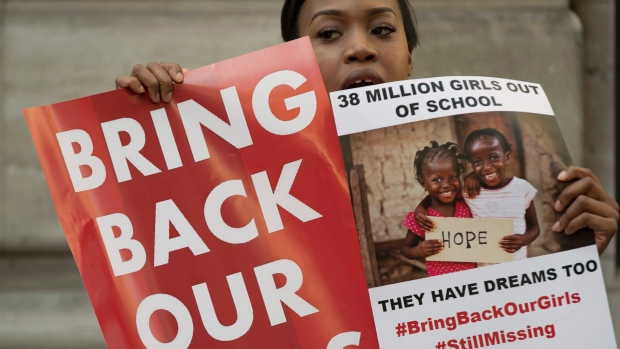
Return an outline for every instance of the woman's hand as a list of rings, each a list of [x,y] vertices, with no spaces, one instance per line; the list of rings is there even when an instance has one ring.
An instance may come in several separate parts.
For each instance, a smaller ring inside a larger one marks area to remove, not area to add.
[[[130,76],[121,76],[116,79],[116,88],[129,88],[135,93],[140,94],[147,91],[153,103],[157,103],[161,101],[168,102],[172,100],[173,87],[174,83],[182,83],[184,79],[183,70],[179,64],[163,62],[162,63],[150,62],[145,67],[139,64],[134,66]]]
[[[556,211],[565,211],[558,221],[553,225],[552,230],[559,232],[563,231],[570,235],[582,228],[589,227],[594,231],[595,239],[599,254],[603,252],[617,231],[620,216],[618,203],[605,192],[597,178],[589,169],[573,166],[569,166],[558,175],[558,180],[565,182],[576,180],[565,188],[559,195],[554,207]]]

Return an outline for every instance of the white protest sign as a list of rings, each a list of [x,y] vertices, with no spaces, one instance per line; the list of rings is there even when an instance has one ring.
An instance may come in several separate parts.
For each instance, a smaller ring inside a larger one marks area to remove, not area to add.
[[[471,349],[493,347],[540,349],[557,348],[617,348],[616,344],[597,250],[595,244],[584,248],[523,260],[370,289],[374,317],[381,348],[404,348]]]
[[[426,258],[426,260],[431,261],[471,262],[488,263],[497,263],[508,262],[513,260],[512,254],[502,249],[499,245],[499,241],[505,236],[513,234],[513,223],[512,219],[479,219],[449,218],[433,217],[436,227],[433,232],[426,232],[425,240],[438,240],[442,241],[444,246],[443,250],[436,254]]]
[[[493,111],[510,111],[554,115],[543,88],[539,84],[498,78],[482,77],[442,77],[400,81],[329,93],[337,128],[339,136],[423,120],[458,114]]]
[[[350,139],[353,164],[365,166],[370,211],[382,224],[373,226],[373,232],[385,229],[389,238],[396,237],[403,221],[412,232],[414,208],[427,196],[444,204],[459,204],[453,193],[463,189],[464,183],[455,179],[461,172],[456,160],[444,166],[428,166],[439,153],[431,149],[448,149],[441,156],[464,155],[470,171],[493,192],[511,204],[510,210],[496,210],[496,206],[486,207],[493,212],[492,218],[515,219],[506,229],[466,218],[458,225],[438,226],[436,236],[426,233],[425,239],[440,238],[447,247],[434,257],[439,261],[478,262],[499,262],[512,260],[512,256],[497,245],[501,237],[525,231],[537,221],[541,232],[535,244],[538,253],[550,253],[542,243],[557,238],[548,229],[557,221],[552,206],[559,189],[546,183],[555,183],[558,169],[570,164],[570,158],[544,91],[539,84],[491,77],[441,77],[387,83],[330,93],[339,136],[354,134]],[[473,349],[484,348],[617,348],[596,246],[591,246],[505,263],[452,272],[472,266],[442,265],[427,258],[428,277],[369,289],[374,320],[381,348]],[[467,139],[483,136],[499,140],[490,143],[473,158],[473,145],[467,146]],[[485,216],[484,207],[471,199],[457,216]],[[500,184],[517,177],[527,184],[510,189]],[[427,195],[414,188],[423,181]],[[559,243],[564,249],[580,242]],[[506,157],[496,156],[512,151],[511,162]],[[538,211],[534,220],[528,208]],[[428,189],[430,181],[435,181],[435,188]],[[495,254],[499,259],[483,260]],[[536,191],[538,202],[532,204]],[[540,166],[524,166],[538,162]]]

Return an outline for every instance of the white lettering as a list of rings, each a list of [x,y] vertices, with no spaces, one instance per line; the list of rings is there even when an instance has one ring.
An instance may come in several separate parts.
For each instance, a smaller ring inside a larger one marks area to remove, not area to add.
[[[146,259],[146,253],[144,248],[139,241],[132,239],[133,233],[133,227],[131,222],[126,215],[119,213],[109,215],[95,218],[115,276],[129,274],[139,270],[145,265]],[[132,257],[127,261],[123,261],[120,252],[123,248],[131,251]],[[115,238],[113,227],[117,227],[120,231],[120,236]]]
[[[285,70],[276,72],[268,75],[261,80],[257,85],[254,91],[252,101],[253,109],[258,122],[262,125],[265,130],[277,135],[288,135],[296,133],[306,128],[312,121],[316,113],[317,105],[316,95],[314,91],[310,91],[296,96],[290,97],[284,100],[287,110],[291,110],[295,108],[300,108],[298,116],[294,119],[286,121],[278,119],[273,113],[269,105],[270,95],[274,88],[280,85],[286,85],[296,89],[300,87],[307,79],[299,73],[292,71]]]
[[[169,263],[169,253],[178,250],[185,248],[189,248],[195,256],[209,252],[208,248],[191,225],[172,200],[168,200],[156,203],[155,214],[155,233],[154,256],[154,265],[155,267]],[[170,238],[170,223],[174,226],[180,236],[174,238]]]
[[[164,108],[151,111],[151,116],[158,138],[167,167],[168,170],[178,168],[182,166],[182,162],[169,121],[167,114]]]
[[[332,338],[328,344],[326,349],[344,349],[350,345],[359,346],[360,341],[361,337],[361,332],[345,332],[337,335]]]
[[[283,223],[278,208],[280,206],[303,222],[307,222],[323,216],[290,194],[291,188],[302,161],[298,160],[284,165],[282,172],[274,190],[272,191],[266,171],[258,173],[252,175],[252,178],[260,206],[262,210],[269,232],[272,233],[283,229]]]
[[[295,293],[301,288],[303,281],[303,275],[301,269],[294,261],[284,259],[276,261],[254,268],[257,280],[270,321],[271,325],[274,326],[286,322],[286,319],[283,308],[282,303],[286,305],[301,317],[316,313],[320,311],[310,304]],[[286,278],[286,284],[280,288],[277,289],[273,276],[276,274],[283,274]]]
[[[195,162],[209,159],[210,156],[202,129],[199,125],[203,125],[216,134],[238,149],[246,147],[253,144],[243,111],[240,100],[235,87],[231,87],[220,91],[229,120],[230,125],[193,100],[190,100],[178,103],[178,108],[192,152]]]
[[[194,328],[190,312],[181,301],[171,295],[163,294],[154,294],[144,299],[138,307],[136,315],[136,323],[139,336],[146,348],[151,349],[183,349],[189,347],[192,340]],[[178,328],[176,337],[171,341],[167,343],[160,342],[152,333],[150,326],[150,318],[153,313],[159,310],[164,310],[173,315],[177,322]]]
[[[225,200],[236,195],[247,197],[243,184],[241,180],[230,180],[219,185],[210,193],[205,202],[204,209],[204,214],[207,225],[213,234],[221,240],[233,244],[241,244],[250,241],[259,235],[254,219],[250,220],[248,224],[243,227],[237,228],[229,226],[222,217],[221,208]]]
[[[71,180],[74,188],[75,192],[79,192],[94,189],[103,184],[106,178],[106,172],[105,167],[101,159],[92,155],[93,149],[93,143],[88,133],[82,130],[77,129],[61,132],[56,134],[60,149],[62,154]],[[83,177],[79,166],[88,166],[91,170],[91,176]],[[79,152],[75,153],[73,147],[73,143],[77,143],[80,148]]]
[[[222,325],[219,321],[216,314],[211,296],[205,282],[192,287],[205,330],[215,339],[221,341],[231,341],[239,338],[248,332],[253,322],[253,310],[245,284],[241,272],[226,276],[236,310],[237,315],[237,319],[234,324],[227,326]]]
[[[156,167],[139,152],[144,146],[146,141],[144,130],[136,120],[128,118],[119,119],[103,123],[101,125],[118,182],[124,182],[132,179],[129,169],[128,163],[132,163],[145,177],[156,173],[162,172]],[[120,132],[126,132],[130,138],[129,144],[123,146],[120,137]]]

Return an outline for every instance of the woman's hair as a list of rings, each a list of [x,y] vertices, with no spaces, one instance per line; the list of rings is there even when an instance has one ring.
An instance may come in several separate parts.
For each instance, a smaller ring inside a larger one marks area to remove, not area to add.
[[[432,162],[439,158],[453,158],[455,163],[457,164],[457,170],[459,175],[465,170],[462,161],[462,157],[456,144],[451,142],[447,142],[444,144],[440,145],[435,141],[430,141],[431,146],[426,146],[421,150],[417,151],[414,160],[414,168],[416,179],[421,180],[423,179],[422,172],[425,164]]]
[[[301,8],[305,0],[285,0],[281,13],[281,34],[284,41],[290,41],[300,37],[299,30],[299,16]],[[408,0],[397,0],[402,14],[404,27],[409,49],[411,50],[418,45],[419,41],[416,24],[415,15],[413,8]]]
[[[492,139],[494,138],[498,140],[504,152],[512,152],[512,145],[508,141],[506,137],[500,132],[493,128],[486,128],[473,131],[468,135],[464,143],[464,154],[467,159],[471,159],[469,151],[470,146],[473,141],[483,139]]]

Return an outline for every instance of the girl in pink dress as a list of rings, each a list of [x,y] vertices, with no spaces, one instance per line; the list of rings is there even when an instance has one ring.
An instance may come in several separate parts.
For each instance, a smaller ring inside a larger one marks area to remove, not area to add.
[[[471,218],[471,212],[467,204],[460,198],[461,188],[461,181],[460,177],[463,170],[463,165],[460,161],[460,156],[456,144],[450,142],[440,145],[433,140],[431,146],[417,152],[414,161],[416,179],[428,193],[430,200],[427,210],[429,216],[442,217]],[[404,256],[411,259],[416,258],[425,258],[440,252],[443,248],[443,243],[438,240],[426,240],[424,230],[416,224],[415,212],[409,212],[404,219],[403,224],[408,230],[402,252]],[[426,261],[428,276],[432,276],[450,273],[475,268],[477,263],[455,262]]]

